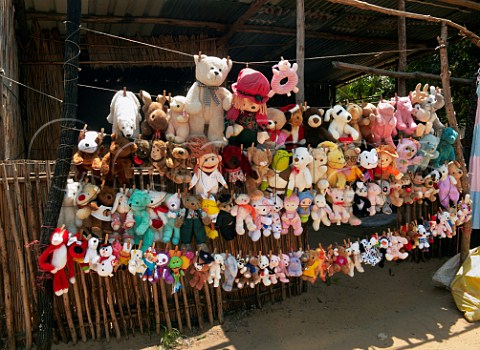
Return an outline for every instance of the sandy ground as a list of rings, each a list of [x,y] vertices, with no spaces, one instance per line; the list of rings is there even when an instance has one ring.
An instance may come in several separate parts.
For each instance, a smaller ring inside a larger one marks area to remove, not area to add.
[[[425,263],[403,262],[399,264],[391,263],[384,268],[367,268],[363,274],[356,274],[354,278],[338,275],[338,279],[330,286],[319,282],[309,287],[307,293],[273,305],[266,303],[261,310],[243,311],[227,316],[224,324],[215,326],[204,332],[191,335],[181,341],[183,349],[347,349],[480,349],[480,326],[468,323],[457,309],[449,292],[432,286],[431,277],[446,259],[434,259]],[[113,340],[109,343],[91,342],[84,344],[58,346],[54,349],[158,349],[159,337],[137,336],[120,342]]]

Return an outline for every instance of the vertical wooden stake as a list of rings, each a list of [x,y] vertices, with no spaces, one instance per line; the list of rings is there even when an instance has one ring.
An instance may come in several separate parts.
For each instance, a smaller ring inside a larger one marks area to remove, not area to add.
[[[87,340],[84,322],[83,317],[83,312],[82,305],[80,299],[80,295],[79,290],[78,283],[76,283],[71,286],[74,292],[75,303],[76,305],[77,317],[79,321],[79,325],[82,342],[85,343]]]
[[[89,327],[92,338],[92,340],[95,340],[96,336],[95,337],[95,332],[91,314],[90,309],[90,305],[89,300],[91,291],[88,290],[86,284],[85,274],[81,270],[80,272],[80,280],[82,285],[83,295],[83,304],[84,302]]]
[[[451,72],[449,70],[448,54],[447,50],[448,30],[446,23],[442,21],[441,28],[441,35],[437,39],[439,44],[441,68],[441,74],[443,89],[443,94],[445,101],[446,116],[449,124],[455,131],[459,132],[457,121],[451,97],[450,82],[449,80]],[[470,193],[470,188],[468,178],[468,173],[461,143],[460,137],[458,137],[454,145],[456,160],[460,163],[463,174],[461,181],[463,191],[463,195]],[[470,242],[472,230],[471,220],[463,224],[463,232],[461,240],[460,260],[462,264],[468,256],[470,248]]]
[[[299,91],[296,95],[296,103],[301,104],[305,101],[304,80],[304,69],[305,47],[305,21],[304,4],[304,0],[296,0],[296,28],[297,32],[296,51],[296,59],[298,66],[297,75],[298,73],[298,85]]]
[[[10,273],[8,269],[8,261],[6,245],[5,232],[3,228],[3,224],[0,219],[0,259],[3,275],[3,279],[5,310],[5,320],[7,332],[7,349],[16,349],[15,331],[14,318],[14,310],[12,302],[11,290],[12,286],[10,280]]]
[[[108,303],[112,321],[115,331],[117,340],[121,340],[121,336],[119,324],[116,315],[113,300],[111,288],[111,282],[109,277],[108,276],[105,280],[107,299]]]
[[[72,343],[75,344],[78,342],[78,338],[74,321],[72,315],[70,303],[68,293],[62,294],[62,298],[64,303],[64,308],[65,314],[69,328],[72,338]]]
[[[407,47],[406,26],[406,18],[402,16],[397,16],[398,38],[399,59],[398,64],[398,71],[402,72],[406,72],[407,66],[407,56],[406,51]],[[397,78],[397,93],[401,96],[406,96],[406,82],[404,78]],[[405,0],[398,0],[398,11],[405,11]]]

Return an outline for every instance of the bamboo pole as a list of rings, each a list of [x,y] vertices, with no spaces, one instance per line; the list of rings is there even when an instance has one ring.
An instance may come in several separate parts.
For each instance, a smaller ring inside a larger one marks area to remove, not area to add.
[[[157,335],[159,335],[161,330],[160,327],[161,326],[160,321],[160,314],[158,296],[158,292],[157,285],[155,284],[152,285],[153,297],[154,306],[155,320],[155,331]]]
[[[68,343],[68,339],[66,333],[66,332],[63,326],[63,321],[60,315],[58,301],[59,298],[55,298],[54,305],[53,303],[54,311],[53,309],[55,319],[57,324],[58,330],[60,334],[60,336],[63,342],[66,344]]]
[[[116,316],[113,298],[111,289],[110,278],[105,278],[104,282],[106,287],[107,300],[111,317],[115,332],[117,340],[121,340],[121,334],[119,324]]]
[[[129,338],[128,335],[127,324],[124,313],[123,306],[123,300],[127,300],[127,304],[128,302],[127,298],[128,297],[124,296],[123,289],[121,285],[121,278],[123,275],[123,273],[120,273],[118,277],[112,280],[114,284],[113,288],[116,293],[116,297],[115,299],[117,303],[120,316],[124,333],[127,339]]]
[[[160,286],[160,287],[162,302],[163,311],[168,331],[172,330],[172,326],[170,317],[168,304],[166,294],[166,290],[165,281],[161,278],[159,282]]]
[[[145,312],[144,317],[146,319],[148,332],[150,335],[151,330],[150,311],[150,294],[148,291],[148,287],[146,282],[144,282],[143,284],[142,282],[142,287],[144,294],[145,300],[144,298],[145,303],[145,307],[144,312]]]
[[[441,29],[441,34],[437,39],[439,44],[441,68],[442,85],[445,102],[446,115],[450,126],[456,131],[459,132],[457,121],[452,101],[449,80],[450,75],[447,49],[448,31],[447,22],[442,22]],[[454,145],[456,160],[460,163],[463,173],[461,181],[464,196],[470,192],[470,187],[468,179],[468,173],[461,143],[460,137],[457,137]],[[461,240],[461,251],[460,260],[462,264],[469,255],[472,228],[471,219],[463,225],[463,232]]]
[[[296,0],[296,28],[297,32],[296,37],[296,61],[298,65],[297,76],[298,74],[298,82],[297,86],[299,90],[296,94],[296,103],[302,105],[305,100],[304,81],[304,70],[305,48],[305,19],[304,0]]]
[[[182,320],[179,303],[178,294],[179,293],[175,293],[174,296],[175,311],[177,319],[178,328],[181,333],[183,333],[183,325]]]
[[[37,161],[34,165],[35,181],[35,191],[37,208],[38,218],[38,227],[40,227],[43,219],[43,207],[42,202],[43,204],[41,189],[40,172],[39,168],[39,164]]]
[[[14,308],[12,302],[12,297],[10,273],[8,269],[8,261],[6,241],[5,233],[3,228],[3,224],[0,217],[0,253],[3,276],[3,281],[5,317],[5,321],[7,333],[7,348],[12,350],[16,349],[15,329],[14,318]]]
[[[20,290],[23,307],[24,321],[26,342],[25,345],[27,349],[31,349],[33,340],[32,335],[31,315],[30,308],[31,306],[28,293],[28,284],[26,278],[26,272],[22,247],[19,236],[15,220],[15,211],[10,194],[10,188],[8,182],[6,181],[7,175],[6,166],[4,162],[2,165],[3,181],[3,188],[6,198],[9,221],[10,221],[10,226],[14,240],[16,256],[17,256],[18,270],[20,281]]]
[[[14,181],[14,191],[16,199],[18,217],[20,221],[20,224],[24,246],[29,242],[28,232],[26,218],[25,218],[23,202],[21,195],[20,187],[18,181],[18,171],[17,166],[14,162],[12,165],[13,169]],[[28,273],[30,285],[30,289],[33,295],[33,303],[32,307],[36,306],[38,301],[37,296],[34,292],[36,288],[35,275],[36,270],[32,261],[32,251],[28,247],[25,252]]]
[[[220,324],[224,324],[223,306],[222,293],[221,286],[217,287],[219,288],[215,288],[216,294],[217,314],[217,318]]]
[[[197,314],[197,317],[199,325],[200,330],[202,330],[204,329],[204,325],[203,314],[201,303],[198,290],[195,288],[193,292],[194,296],[195,305]]]
[[[184,308],[186,317],[185,316],[188,330],[191,331],[192,329],[191,319],[189,307],[188,298],[187,293],[185,288],[183,288],[181,292],[182,294],[184,304]],[[185,282],[183,276],[181,276],[181,282],[185,287]]]
[[[341,4],[358,8],[365,10],[369,10],[377,12],[384,13],[389,15],[400,16],[432,22],[441,23],[443,22],[447,25],[458,30],[463,35],[470,39],[475,46],[480,47],[480,37],[466,28],[450,20],[442,18],[435,17],[428,15],[414,13],[401,11],[370,4],[366,2],[357,0],[328,0],[329,2]]]
[[[83,303],[84,303],[87,316],[88,324],[89,327],[92,340],[95,340],[96,336],[95,337],[95,332],[91,314],[90,309],[90,305],[89,301],[90,297],[90,291],[87,290],[85,275],[81,270],[80,275],[80,280],[82,285],[83,295]]]
[[[205,295],[205,299],[207,307],[207,313],[210,325],[213,325],[213,311],[212,306],[211,295],[209,285],[206,281],[204,287]]]
[[[127,288],[127,278],[125,273],[121,273],[120,276],[121,290],[122,288],[123,295],[127,309],[127,312],[131,330],[133,335],[135,335],[135,331],[134,322],[131,311]]]
[[[95,312],[95,322],[96,338],[98,341],[101,337],[102,332],[101,331],[101,315],[98,298],[98,286],[94,277],[92,273],[89,273],[91,285],[92,296],[92,300]]]
[[[68,293],[66,293],[62,295],[64,306],[65,315],[70,332],[72,339],[72,343],[75,344],[78,342],[78,338],[75,325],[72,314],[71,309]]]
[[[134,290],[136,301],[136,311],[140,329],[140,333],[143,334],[143,325],[141,313],[141,308],[139,291],[137,279],[137,277],[135,274],[132,278]]]
[[[30,164],[24,162],[23,167],[25,172],[24,177],[25,175],[25,189],[26,199],[27,207],[26,205],[27,213],[27,218],[30,236],[30,239],[35,240],[39,239],[39,235],[38,228],[33,207],[33,192],[32,185],[30,177]],[[36,292],[34,294],[35,300],[37,300]]]
[[[57,151],[55,169],[45,213],[42,224],[40,243],[45,245],[49,244],[50,228],[56,225],[63,200],[63,191],[66,186],[73,149],[71,145],[75,144],[75,125],[77,104],[77,89],[79,50],[80,32],[79,27],[81,16],[81,8],[82,2],[78,0],[69,0],[67,6],[66,38],[65,43],[65,62],[69,62],[64,67],[64,102],[62,106],[62,119],[59,145]],[[51,280],[45,280],[38,290],[38,305],[39,323],[37,341],[37,349],[42,350],[47,350],[51,348],[52,322],[52,316],[53,288]],[[31,335],[27,334],[31,344]]]
[[[72,287],[74,291],[74,296],[76,305],[77,317],[79,321],[79,326],[81,338],[84,344],[87,340],[84,322],[83,318],[83,314],[82,305],[80,299],[80,295],[78,287],[78,283],[75,283]]]
[[[401,16],[397,18],[398,46],[399,52],[398,71],[406,72],[407,64],[407,52],[406,54],[407,46],[406,21],[405,17]],[[401,78],[397,78],[397,92],[399,96],[406,96],[407,92],[406,89],[406,83],[405,79]],[[405,0],[398,0],[398,10],[403,12],[405,9]]]
[[[103,286],[103,282],[102,278],[97,276],[98,282],[99,296],[100,300],[100,304],[102,312],[105,335],[107,343],[111,342],[110,341],[109,320],[108,322],[106,307],[105,302],[105,298],[104,294],[105,294]]]

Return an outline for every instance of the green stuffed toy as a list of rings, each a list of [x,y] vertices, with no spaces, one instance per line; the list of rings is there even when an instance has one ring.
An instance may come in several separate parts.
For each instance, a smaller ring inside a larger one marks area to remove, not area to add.
[[[434,169],[445,163],[456,160],[455,153],[453,145],[458,137],[458,132],[454,130],[454,129],[450,127],[445,127],[440,137],[440,141],[438,145],[437,150],[439,154],[438,158],[433,161]]]
[[[128,204],[132,210],[134,216],[135,224],[133,229],[135,236],[135,244],[139,244],[141,239],[143,241],[141,249],[144,252],[153,244],[154,238],[155,233],[150,225],[150,218],[148,213],[146,209],[151,200],[149,195],[146,191],[135,189],[128,200]]]

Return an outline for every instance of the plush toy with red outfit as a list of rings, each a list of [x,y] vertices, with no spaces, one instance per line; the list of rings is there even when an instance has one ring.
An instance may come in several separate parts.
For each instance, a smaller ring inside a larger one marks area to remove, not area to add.
[[[270,90],[270,85],[268,79],[260,72],[249,68],[245,68],[240,71],[236,82],[231,86],[233,92],[232,107],[227,113],[226,118],[229,123],[225,133],[230,145],[243,145],[247,147],[254,143],[262,144],[271,137],[266,130],[268,123],[266,102],[268,101],[268,94]]]
[[[44,271],[49,272],[53,275],[53,291],[58,296],[68,292],[68,282],[75,284],[75,275],[74,262],[70,255],[67,252],[67,245],[69,238],[69,233],[63,226],[54,230],[50,238],[50,244],[40,256],[39,259],[39,268]],[[68,280],[67,277],[67,272],[65,269],[66,267],[68,271]]]
[[[402,178],[403,174],[396,168],[395,164],[395,160],[398,156],[394,146],[388,144],[379,146],[376,150],[379,158],[378,166],[375,168],[374,173],[375,178],[378,179],[388,180],[391,176],[398,180]]]

